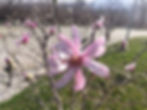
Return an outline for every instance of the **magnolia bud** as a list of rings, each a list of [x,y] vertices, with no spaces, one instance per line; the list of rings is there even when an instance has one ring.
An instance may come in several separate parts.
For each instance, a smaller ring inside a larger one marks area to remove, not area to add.
[[[56,32],[56,27],[55,26],[51,26],[49,30],[48,31],[49,36],[50,35],[54,35]]]
[[[126,50],[128,45],[128,42],[125,40],[123,40],[121,44],[121,48],[122,50]]]
[[[99,29],[103,27],[104,25],[104,20],[105,22],[104,17],[101,17],[100,19],[95,22],[94,27],[95,29]]]
[[[28,43],[30,39],[30,35],[27,33],[25,33],[21,36],[23,37],[19,40],[21,41],[18,41],[18,44],[27,44]]]
[[[137,66],[136,62],[133,62],[125,66],[125,70],[130,72],[134,72],[136,68],[136,64]]]
[[[37,23],[29,19],[27,19],[24,24],[28,27],[34,29],[37,27]]]

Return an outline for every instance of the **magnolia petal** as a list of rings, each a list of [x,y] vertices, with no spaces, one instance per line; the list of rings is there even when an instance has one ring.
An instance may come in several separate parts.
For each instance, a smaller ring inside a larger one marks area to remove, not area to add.
[[[105,46],[101,46],[101,48],[100,46],[97,52],[94,57],[100,57],[104,55],[106,51],[106,47]]]
[[[66,62],[61,62],[61,60],[57,57],[59,56],[53,55],[52,56],[51,55],[49,59],[50,71],[50,75],[55,75],[60,73],[66,70],[68,66],[67,66]]]
[[[58,52],[58,55],[60,59],[65,61],[69,59],[69,55],[63,52]]]
[[[58,54],[59,53],[63,53],[69,55],[73,54],[72,53],[72,52],[69,47],[67,47],[61,42],[57,43],[54,47],[53,50],[56,50]]]
[[[106,43],[106,37],[102,36],[97,38],[97,42],[99,45],[100,46],[104,46]]]
[[[80,49],[81,45],[81,41],[79,33],[77,26],[72,26],[72,38],[76,46]]]
[[[75,74],[74,79],[74,90],[77,92],[83,90],[85,88],[86,82],[85,76],[84,76],[82,71],[80,70]]]
[[[74,53],[75,56],[79,54],[80,52],[80,50],[76,44],[75,46],[75,43],[67,38],[63,35],[61,34],[59,37],[59,41],[60,41],[58,46],[59,50],[63,51],[70,55],[72,54],[73,55]]]
[[[61,34],[59,37],[59,42],[55,47],[56,49],[63,52],[67,54],[72,54],[72,52],[74,48],[73,42],[67,38],[63,35]]]
[[[63,87],[71,81],[74,75],[74,74],[79,70],[75,68],[69,68],[68,70],[61,79],[54,84],[54,87],[58,89],[62,88]]]
[[[62,34],[60,34],[59,37],[60,43],[61,41],[64,45],[68,46],[73,47],[73,42],[64,35]]]
[[[103,37],[99,37],[95,42],[88,46],[84,52],[84,56],[91,57],[98,57],[104,54],[105,50],[105,38]]]
[[[99,76],[99,77],[103,77],[104,78],[108,77],[110,72],[108,67],[105,65],[95,61],[91,60],[86,60],[88,61],[85,61],[84,65],[93,73]]]

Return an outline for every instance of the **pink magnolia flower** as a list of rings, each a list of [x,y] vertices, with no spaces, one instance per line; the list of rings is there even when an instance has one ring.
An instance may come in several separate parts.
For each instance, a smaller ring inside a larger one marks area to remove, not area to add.
[[[19,44],[27,44],[28,43],[30,39],[30,35],[28,33],[24,33],[22,36],[22,38],[16,43]]]
[[[136,68],[136,64],[137,66],[136,62],[131,62],[133,63],[128,64],[125,66],[125,70],[130,72],[134,72]]]
[[[27,19],[24,24],[28,27],[34,29],[37,27],[37,23],[29,19]]]
[[[66,36],[61,34],[58,38],[59,38],[59,42],[53,49],[53,53],[50,57],[49,59],[50,67],[50,75],[55,75],[60,73],[65,72],[65,73],[61,79],[55,83],[55,87],[57,88],[61,88],[71,81],[73,78],[74,80],[74,89],[75,91],[79,91],[83,90],[86,84],[86,79],[82,70],[83,66],[84,67],[88,69],[97,76],[105,78],[109,76],[109,68],[103,64],[94,60],[94,58],[99,57],[100,57],[104,54],[106,49],[105,44],[105,37],[100,37],[94,42],[88,46],[83,51],[82,47],[81,42],[78,31],[76,27],[73,27],[72,31],[72,40],[68,39]]]

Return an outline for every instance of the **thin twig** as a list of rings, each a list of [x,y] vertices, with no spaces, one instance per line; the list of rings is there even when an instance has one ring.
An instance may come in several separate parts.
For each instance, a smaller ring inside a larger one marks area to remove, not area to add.
[[[40,46],[42,50],[42,56],[44,63],[44,64],[46,71],[47,75],[48,73],[49,82],[53,95],[56,101],[56,102],[58,109],[59,110],[63,110],[63,107],[61,99],[57,90],[54,86],[55,82],[53,77],[51,76],[50,75],[49,65],[48,60],[48,59],[47,44],[50,37],[50,36],[45,35],[43,41],[40,45]]]

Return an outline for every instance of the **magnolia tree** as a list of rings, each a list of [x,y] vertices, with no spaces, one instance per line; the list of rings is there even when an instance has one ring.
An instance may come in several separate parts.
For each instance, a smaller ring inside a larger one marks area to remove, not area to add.
[[[4,59],[5,65],[4,70],[8,75],[9,79],[6,85],[8,87],[10,87],[12,83],[14,77],[17,75],[23,76],[22,80],[26,80],[32,85],[34,93],[38,94],[39,90],[40,89],[33,85],[37,82],[38,77],[43,75],[48,78],[48,82],[52,96],[56,103],[57,110],[64,110],[63,104],[65,99],[61,99],[62,96],[60,95],[59,90],[66,86],[70,82],[73,80],[73,88],[74,98],[76,95],[76,93],[80,92],[80,94],[85,94],[86,84],[89,86],[87,80],[90,78],[86,77],[87,69],[93,74],[97,77],[107,79],[106,81],[111,78],[110,70],[114,70],[99,61],[95,59],[102,57],[106,53],[107,49],[107,44],[106,37],[102,35],[100,36],[96,36],[96,32],[101,30],[104,26],[104,18],[102,17],[92,25],[90,37],[86,38],[86,42],[81,42],[83,41],[77,26],[73,25],[71,28],[71,37],[69,37],[64,33],[58,31],[56,26],[52,26],[48,27],[41,25],[41,23],[30,20],[32,19],[27,19],[21,27],[23,27],[22,35],[18,38],[16,33],[12,32],[9,32],[9,35],[1,35],[1,40],[3,44],[6,55]],[[132,62],[124,67],[124,71],[129,73],[134,71],[137,65],[136,63],[137,59],[135,58]],[[38,97],[39,103],[44,110],[48,110],[48,106],[45,103],[41,97]],[[13,27],[11,23],[7,23],[7,28],[12,29]],[[8,42],[7,44],[8,37],[11,37],[11,43],[11,48]],[[109,94],[107,95],[103,94],[102,99],[107,98]],[[104,100],[97,103],[97,107],[102,104]],[[145,51],[143,50],[138,54],[137,58]],[[33,63],[33,67],[25,63]],[[55,78],[59,76],[58,75],[62,78],[59,79]],[[114,87],[117,85],[113,85]],[[72,96],[71,99],[72,101]],[[71,106],[72,108],[72,103]]]

